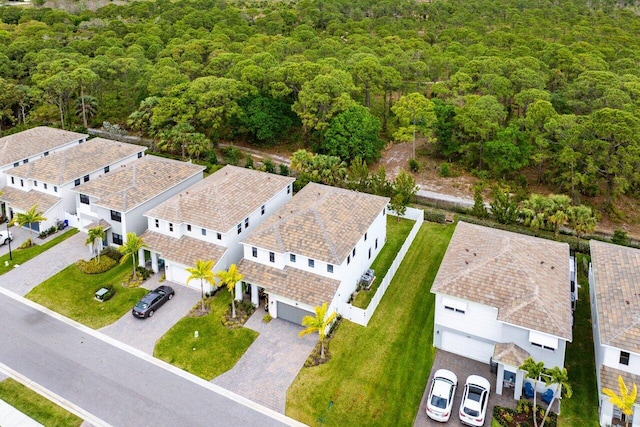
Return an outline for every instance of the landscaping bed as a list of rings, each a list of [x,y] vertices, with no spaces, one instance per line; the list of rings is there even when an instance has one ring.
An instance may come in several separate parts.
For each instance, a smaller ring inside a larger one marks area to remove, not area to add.
[[[516,409],[513,409],[499,406],[495,406],[493,410],[493,417],[501,427],[528,427],[534,425],[533,418],[533,405],[531,401],[522,399],[518,403]],[[557,427],[557,414],[550,412],[547,417],[544,425],[547,427]],[[537,423],[540,425],[544,416],[546,408],[537,405]]]

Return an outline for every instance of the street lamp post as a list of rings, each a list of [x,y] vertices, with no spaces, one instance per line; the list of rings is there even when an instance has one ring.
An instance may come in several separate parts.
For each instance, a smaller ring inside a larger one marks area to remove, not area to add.
[[[9,221],[7,221],[7,236],[9,240],[8,244],[9,246],[9,252],[10,260],[12,260],[11,242],[11,239],[9,229]]]

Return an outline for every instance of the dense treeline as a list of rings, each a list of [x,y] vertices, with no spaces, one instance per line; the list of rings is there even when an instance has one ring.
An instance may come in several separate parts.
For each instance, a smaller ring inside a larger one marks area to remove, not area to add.
[[[264,145],[282,140],[302,139],[316,151],[350,160],[358,157],[369,162],[378,158],[384,139],[410,140],[421,134],[435,144],[438,155],[494,177],[517,178],[522,168],[535,166],[538,179],[569,193],[573,199],[603,193],[611,203],[620,194],[639,194],[640,183],[640,20],[625,3],[605,1],[486,0],[417,2],[397,0],[302,0],[298,2],[228,2],[212,0],[178,1],[161,0],[108,6],[75,14],[44,8],[0,7],[0,128],[46,123],[67,127],[112,122],[157,139],[162,149],[196,157],[206,154],[217,140],[243,138]]]

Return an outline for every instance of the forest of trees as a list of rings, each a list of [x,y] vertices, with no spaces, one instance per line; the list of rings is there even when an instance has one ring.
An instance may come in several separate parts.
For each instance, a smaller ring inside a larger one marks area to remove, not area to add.
[[[442,159],[457,163],[479,174],[522,182],[521,170],[536,170],[536,179],[579,201],[581,196],[603,195],[611,207],[620,194],[640,195],[640,20],[632,3],[592,0],[477,0],[435,0],[430,3],[400,0],[301,0],[296,2],[199,0],[157,0],[114,5],[76,14],[40,7],[0,7],[0,133],[42,124],[80,129],[107,121],[157,140],[162,149],[195,157],[205,156],[218,141],[246,140],[257,145],[296,141],[319,153],[337,156],[348,163],[357,157],[370,163],[378,158],[385,141],[427,138]]]

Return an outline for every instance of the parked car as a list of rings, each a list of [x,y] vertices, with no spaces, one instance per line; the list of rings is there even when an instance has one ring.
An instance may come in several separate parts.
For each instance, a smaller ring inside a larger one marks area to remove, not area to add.
[[[451,415],[454,398],[458,383],[457,376],[451,371],[444,369],[440,369],[435,372],[431,385],[431,388],[428,396],[426,408],[426,413],[428,417],[436,421],[443,422],[447,422]]]
[[[470,375],[466,381],[459,412],[459,416],[462,423],[471,426],[483,426],[485,421],[490,391],[490,385],[489,381],[482,377],[477,375]]]
[[[152,317],[155,311],[167,301],[173,298],[175,292],[172,287],[163,285],[146,294],[136,305],[132,310],[132,314],[136,317],[141,318]]]
[[[5,231],[0,231],[0,245],[4,245],[9,243],[9,242],[13,240],[12,233],[9,231],[3,230]]]

